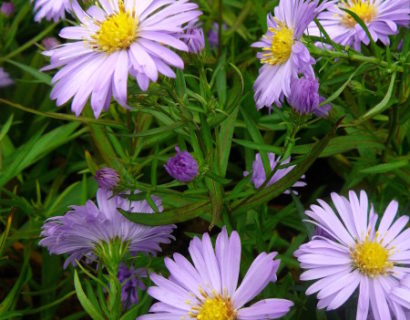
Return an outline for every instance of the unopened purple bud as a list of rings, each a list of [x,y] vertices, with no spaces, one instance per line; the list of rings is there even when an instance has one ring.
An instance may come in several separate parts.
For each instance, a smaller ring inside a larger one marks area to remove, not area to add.
[[[61,43],[54,37],[47,37],[42,40],[42,43],[46,50],[50,50],[58,46]]]
[[[4,16],[9,17],[14,14],[15,9],[14,4],[10,2],[5,2],[1,4],[0,11]]]
[[[110,190],[114,189],[119,183],[120,181],[120,177],[119,175],[114,169],[110,168],[103,168],[99,170],[98,169],[95,175],[95,178],[98,184],[101,189]]]
[[[129,309],[133,305],[138,304],[138,288],[145,291],[145,285],[140,278],[147,277],[147,272],[143,269],[139,269],[135,270],[133,266],[129,267],[125,264],[121,263],[119,267],[117,276],[122,286],[121,291],[121,301],[125,309]]]
[[[195,23],[190,22],[187,26],[184,33],[181,34],[180,38],[188,47],[188,52],[193,53],[198,53],[203,50],[205,46],[205,42],[204,37],[203,30],[200,26],[199,28]]]
[[[208,41],[211,48],[217,48],[219,45],[219,24],[216,22],[214,22],[212,27],[210,31],[208,33]],[[223,24],[223,26],[222,30],[227,30],[227,28],[226,24]]]
[[[318,116],[322,117],[327,116],[329,111],[331,107],[330,105],[320,106],[319,108],[320,103],[324,101],[325,99],[319,95],[319,84],[317,80],[312,77],[305,77],[295,79],[292,81],[291,88],[291,93],[288,98],[288,102],[295,111],[301,114],[306,114],[313,113]]]
[[[179,181],[184,182],[189,182],[193,180],[198,174],[198,165],[197,161],[193,158],[191,154],[186,151],[181,151],[177,146],[176,148],[177,154],[173,157],[169,159],[166,165],[164,166],[169,175]]]

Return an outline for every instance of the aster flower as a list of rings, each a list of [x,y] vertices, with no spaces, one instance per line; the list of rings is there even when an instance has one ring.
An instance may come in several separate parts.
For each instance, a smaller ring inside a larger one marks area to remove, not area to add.
[[[95,180],[97,181],[99,188],[103,189],[110,190],[114,189],[119,183],[120,181],[120,177],[116,170],[115,170],[111,168],[103,168],[98,170],[97,169],[95,176]]]
[[[188,52],[197,54],[203,50],[205,46],[205,41],[203,31],[203,29],[193,22],[190,22],[187,26],[184,32],[180,35],[180,39],[185,42],[188,47]]]
[[[327,116],[331,108],[329,104],[323,106],[319,106],[321,102],[325,101],[325,98],[319,95],[319,84],[316,78],[308,76],[305,76],[300,78],[296,78],[292,80],[291,89],[291,93],[287,100],[291,107],[297,112],[301,114],[306,114],[313,113],[317,116],[322,117]]]
[[[35,1],[34,6],[34,11],[36,12],[35,17],[35,21],[40,22],[43,18],[49,21],[54,20],[52,21],[57,22],[60,20],[64,20],[66,12],[71,12],[71,5],[72,1],[77,1],[75,0],[31,0],[31,2]]]
[[[43,226],[41,234],[43,238],[39,244],[47,248],[51,254],[68,254],[69,258],[65,261],[64,268],[71,263],[75,265],[75,261],[85,257],[87,262],[91,262],[97,258],[96,252],[101,245],[109,244],[113,241],[120,241],[133,256],[138,252],[155,253],[161,251],[160,243],[169,243],[172,238],[171,233],[175,227],[174,225],[151,227],[136,224],[127,219],[119,212],[117,207],[129,212],[148,213],[153,213],[152,209],[146,201],[131,201],[120,196],[114,196],[110,191],[100,188],[97,192],[97,206],[90,200],[83,206],[72,206],[70,211],[63,216],[57,216],[48,219]],[[153,199],[158,208],[162,211],[161,200],[155,197]]]
[[[217,22],[213,22],[211,30],[208,33],[208,41],[211,48],[217,48],[219,45],[219,25]],[[229,28],[228,27],[224,22],[222,25],[222,30],[225,31]]]
[[[66,39],[75,40],[43,53],[50,57],[51,64],[43,70],[62,68],[53,78],[53,89],[50,96],[60,106],[73,98],[71,106],[73,112],[79,116],[91,95],[91,104],[95,117],[99,116],[103,109],[107,110],[110,104],[111,96],[123,107],[128,108],[127,101],[128,74],[135,77],[141,89],[146,91],[151,81],[157,81],[159,73],[169,77],[175,77],[175,73],[170,67],[183,68],[184,64],[182,59],[168,47],[188,52],[188,47],[183,41],[179,40],[179,36],[188,22],[195,21],[201,13],[197,5],[186,0],[163,1],[149,0],[144,1],[132,0],[99,0],[100,6],[91,6],[85,13],[76,1],[72,3],[73,11],[80,21],[80,25],[67,27],[61,30],[60,36]]]
[[[251,180],[255,187],[256,188],[260,188],[267,178],[266,174],[261,157],[260,153],[257,153],[252,168],[252,175]],[[274,174],[270,180],[267,185],[268,186],[272,185],[281,179],[289,173],[295,166],[289,166],[289,167],[278,169]],[[268,155],[271,171],[275,168],[280,160],[280,157],[276,158],[275,153],[268,153]],[[302,187],[306,185],[306,183],[302,181],[297,181],[292,187]],[[288,158],[281,163],[281,165],[285,165],[289,163],[292,159]],[[243,176],[248,176],[249,172],[245,171]],[[289,194],[290,192],[288,189],[284,194]],[[292,190],[293,193],[297,194],[297,191]],[[304,177],[302,175],[302,180]]]
[[[377,224],[378,217],[374,212],[373,206],[369,202],[365,192],[361,190],[359,199],[354,192],[350,190],[348,199],[332,192],[331,196],[336,212],[324,201],[318,200],[319,205],[312,205],[306,214],[311,220],[310,222],[318,226],[331,236],[330,237],[316,236],[310,241],[299,248],[295,253],[303,269],[307,269],[299,278],[304,281],[311,280],[316,280],[306,291],[308,295],[316,293],[319,299],[318,309],[334,310],[344,304],[357,289],[359,294],[356,319],[367,319],[370,308],[372,316],[377,320],[397,319],[405,319],[403,307],[393,301],[390,292],[399,286],[399,280],[410,274],[410,229],[403,230],[409,220],[409,216],[402,216],[394,222],[398,208],[398,204],[395,200],[389,204],[384,213],[379,224]]]
[[[14,4],[11,2],[3,2],[0,8],[0,11],[4,16],[9,17],[14,14],[15,9]]]
[[[259,71],[259,75],[254,84],[255,98],[256,105],[258,109],[265,107],[271,108],[273,104],[280,106],[283,96],[289,97],[291,90],[291,83],[293,79],[297,78],[299,73],[314,77],[314,72],[312,66],[315,62],[307,49],[300,40],[306,28],[313,20],[317,14],[323,7],[318,7],[318,0],[288,0],[286,1],[280,1],[279,5],[274,9],[274,17],[270,13],[267,18],[268,31],[259,42],[255,43],[251,46],[263,49],[257,55],[263,65]]]
[[[4,69],[0,67],[0,88],[2,87],[6,87],[12,85],[14,83],[12,79],[10,77],[8,73],[4,71]]]
[[[198,165],[197,161],[193,158],[191,154],[186,151],[180,151],[179,147],[176,147],[177,154],[173,157],[169,159],[167,163],[164,166],[169,175],[175,179],[181,182],[189,182],[193,180],[198,174]]]
[[[46,50],[50,50],[60,45],[60,42],[54,37],[47,37],[42,40],[42,44],[45,48]]]
[[[368,45],[370,40],[363,29],[350,14],[340,9],[347,9],[355,13],[366,25],[374,41],[380,40],[385,46],[390,44],[389,35],[393,35],[398,33],[398,26],[408,27],[409,23],[410,6],[408,0],[344,0],[342,1],[334,2],[323,12],[319,14],[318,19],[332,40],[342,45],[353,47],[356,51],[361,51],[361,43]],[[314,22],[308,28],[309,35],[320,35],[320,31]]]
[[[128,267],[125,263],[121,263],[118,270],[118,279],[121,284],[121,300],[124,308],[129,308],[133,305],[138,304],[138,289],[145,290],[146,288],[144,283],[140,279],[147,276],[147,272],[143,269],[139,269],[135,270],[133,266]]]
[[[148,294],[159,301],[152,306],[149,314],[137,318],[137,320],[162,319],[240,320],[275,319],[285,315],[293,304],[291,301],[283,299],[265,299],[245,308],[245,305],[254,298],[271,282],[276,281],[276,273],[280,262],[274,259],[276,252],[269,253],[261,253],[253,262],[238,288],[238,283],[241,254],[241,243],[238,233],[234,231],[229,238],[225,227],[216,239],[215,251],[208,233],[204,234],[201,241],[197,236],[190,242],[189,251],[193,264],[183,256],[177,253],[173,254],[173,259],[165,258],[165,264],[170,273],[169,280],[158,274],[152,274],[151,279],[156,286],[148,288]]]

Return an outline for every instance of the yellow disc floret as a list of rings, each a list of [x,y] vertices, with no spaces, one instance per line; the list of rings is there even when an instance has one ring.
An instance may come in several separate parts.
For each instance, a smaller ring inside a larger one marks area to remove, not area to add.
[[[285,63],[289,58],[291,54],[294,41],[293,37],[294,33],[292,29],[287,27],[284,23],[278,21],[278,29],[270,28],[268,29],[273,33],[272,38],[272,43],[271,47],[267,47],[263,48],[264,52],[263,57],[260,62],[273,65],[279,65]]]
[[[119,6],[120,9],[118,13],[109,16],[106,20],[101,23],[99,31],[93,36],[97,49],[108,53],[129,48],[132,43],[134,42],[137,37],[138,25],[138,19],[125,10],[122,0]]]
[[[377,14],[377,10],[374,5],[369,2],[371,1],[365,0],[352,0],[352,3],[350,4],[345,1],[342,2],[345,8],[355,13],[363,22],[368,23],[374,20]],[[354,27],[357,23],[355,19],[347,13],[342,17],[342,24],[350,28]]]
[[[380,275],[384,275],[392,269],[393,263],[389,259],[390,254],[389,250],[385,248],[379,243],[376,240],[370,241],[368,236],[365,241],[361,243],[357,243],[350,253],[352,258],[354,267],[356,267],[361,273],[370,277],[375,277]]]
[[[220,296],[215,297],[207,297],[205,301],[199,306],[195,306],[190,314],[191,317],[198,320],[236,320],[236,314],[231,302],[229,298],[224,298]]]

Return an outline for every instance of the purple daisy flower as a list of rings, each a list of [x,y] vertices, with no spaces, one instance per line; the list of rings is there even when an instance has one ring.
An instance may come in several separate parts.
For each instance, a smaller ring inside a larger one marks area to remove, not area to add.
[[[132,222],[124,217],[118,210],[118,207],[128,212],[149,213],[153,213],[152,209],[146,201],[131,201],[120,196],[114,196],[109,190],[99,189],[97,192],[97,207],[92,201],[88,201],[84,206],[72,206],[70,211],[63,216],[58,216],[50,218],[46,221],[42,229],[41,235],[43,238],[39,244],[47,248],[51,254],[68,254],[69,256],[65,262],[64,269],[71,263],[75,266],[75,261],[85,257],[87,262],[95,261],[96,257],[96,249],[99,244],[106,244],[118,239],[123,243],[128,243],[128,250],[133,256],[138,252],[146,252],[154,254],[161,251],[160,243],[169,243],[173,237],[171,233],[176,226],[172,225],[153,227],[144,226]],[[161,199],[154,197],[154,201],[161,212],[162,210]]]
[[[107,110],[110,104],[111,96],[123,107],[128,108],[127,101],[128,74],[135,77],[140,87],[144,91],[148,89],[150,81],[157,81],[159,73],[169,77],[176,77],[171,67],[183,69],[184,65],[183,60],[173,51],[169,47],[188,52],[188,46],[178,38],[184,30],[184,25],[192,21],[196,21],[201,14],[197,5],[187,0],[161,1],[153,0],[140,1],[134,0],[99,0],[99,6],[91,6],[85,13],[76,1],[72,3],[74,13],[82,23],[77,26],[70,26],[61,30],[60,37],[73,40],[43,54],[50,56],[51,64],[43,70],[49,70],[62,67],[60,71],[54,76],[51,97],[60,106],[73,98],[71,109],[78,116],[82,111],[87,101],[91,96],[91,106],[97,119],[103,109]]]
[[[336,212],[324,201],[318,200],[319,205],[313,205],[305,214],[310,218],[310,222],[318,226],[331,236],[330,237],[316,236],[310,241],[299,248],[295,253],[303,269],[307,269],[299,278],[304,281],[317,280],[305,291],[308,295],[317,293],[319,309],[333,310],[341,306],[359,288],[357,315],[356,319],[367,319],[370,307],[372,316],[377,320],[385,320],[392,319],[393,315],[398,319],[404,319],[404,308],[393,301],[390,292],[399,286],[399,281],[410,274],[410,228],[404,230],[409,220],[409,215],[402,216],[393,222],[398,210],[398,204],[395,200],[389,203],[377,227],[378,215],[374,213],[373,207],[369,202],[365,192],[361,190],[359,199],[354,192],[350,190],[348,199],[332,192],[331,196]]]
[[[169,175],[175,179],[181,182],[189,182],[193,180],[198,174],[198,164],[196,160],[192,156],[189,152],[185,151],[180,151],[179,147],[176,147],[177,154],[173,157],[169,159],[167,163],[164,166]]]
[[[291,83],[293,79],[297,78],[300,72],[314,78],[314,72],[312,66],[315,62],[307,49],[301,41],[299,41],[308,25],[312,22],[319,11],[322,10],[323,6],[318,6],[318,0],[288,0],[286,1],[280,1],[279,5],[274,9],[274,17],[270,13],[267,17],[268,32],[260,39],[262,40],[251,45],[254,47],[262,48],[262,52],[258,52],[257,56],[263,64],[259,71],[259,75],[254,84],[255,98],[256,105],[258,109],[265,107],[271,108],[273,104],[280,106],[283,96],[289,97],[291,90]]]
[[[148,288],[148,294],[159,301],[152,306],[150,310],[151,314],[141,316],[136,320],[165,319],[193,319],[212,320],[216,319],[237,320],[276,319],[286,314],[293,305],[291,301],[283,299],[265,299],[255,303],[251,306],[245,307],[247,303],[256,297],[269,283],[276,281],[276,274],[280,261],[274,259],[277,253],[261,253],[253,262],[238,288],[241,253],[241,243],[238,233],[234,231],[229,238],[225,227],[216,239],[215,251],[208,233],[204,234],[201,241],[197,236],[190,242],[189,251],[193,264],[183,256],[177,253],[173,254],[173,259],[165,258],[165,263],[170,273],[169,280],[158,274],[152,274],[151,279],[156,286]]]
[[[12,85],[14,83],[12,79],[10,77],[8,73],[4,71],[4,69],[0,67],[0,88],[2,87],[6,87]]]
[[[332,106],[329,104],[319,107],[320,103],[326,99],[319,95],[319,84],[316,78],[308,76],[305,76],[300,78],[296,78],[292,80],[291,89],[291,93],[287,100],[288,102],[295,111],[301,114],[305,114],[314,113],[316,116],[323,117],[327,116]]]
[[[216,22],[214,22],[211,29],[208,34],[208,41],[211,48],[217,48],[219,45],[219,39],[218,35],[219,29],[219,24]]]
[[[5,16],[8,17],[12,16],[15,10],[14,4],[11,2],[3,2],[0,8],[0,12]]]
[[[97,169],[95,176],[95,180],[97,181],[99,188],[103,189],[110,190],[114,189],[119,183],[120,181],[120,177],[116,170],[115,170],[111,168],[103,168],[98,170]]]
[[[185,42],[188,47],[188,52],[197,54],[203,50],[205,46],[205,41],[204,36],[203,29],[200,27],[194,22],[189,22],[184,32],[180,35],[180,39]]]
[[[128,309],[133,305],[138,304],[138,289],[145,290],[146,286],[140,278],[147,277],[147,272],[142,268],[135,270],[133,266],[128,267],[125,263],[121,263],[118,270],[118,279],[120,282],[122,287],[121,290],[121,300],[124,307]]]
[[[31,0],[31,2],[35,1],[34,6],[34,11],[36,12],[35,17],[35,21],[40,22],[43,18],[49,21],[54,20],[52,21],[57,22],[60,20],[64,20],[66,12],[71,12],[71,5],[72,1],[77,1],[75,0]]]
[[[332,40],[342,45],[351,47],[358,51],[361,51],[361,42],[369,46],[370,40],[363,29],[354,19],[354,18],[340,8],[347,9],[357,14],[366,25],[374,41],[380,40],[385,46],[390,44],[389,35],[393,35],[398,33],[398,26],[408,27],[409,23],[410,5],[408,0],[345,0],[343,1],[333,2],[325,11],[319,14],[318,19]],[[309,25],[308,34],[320,36],[320,31],[314,22]]]
[[[255,188],[259,188],[266,180],[266,175],[260,153],[257,153],[252,168],[252,175],[251,180],[255,187]],[[295,166],[290,166],[285,168],[277,170],[268,183],[267,186],[269,186],[275,183],[281,179],[289,173]],[[269,160],[270,164],[270,168],[273,170],[276,166],[280,160],[280,157],[276,158],[275,153],[268,153]],[[297,181],[292,187],[303,187],[307,184],[303,181]],[[282,162],[282,166],[287,164],[292,160],[289,158]],[[248,176],[249,172],[245,171],[243,176]],[[290,194],[289,189],[284,192],[286,194]],[[298,194],[295,190],[292,190],[293,193]],[[304,179],[304,176],[301,177]]]

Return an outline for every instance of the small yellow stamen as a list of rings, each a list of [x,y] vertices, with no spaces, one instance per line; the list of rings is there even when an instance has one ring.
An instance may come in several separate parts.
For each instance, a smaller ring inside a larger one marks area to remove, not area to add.
[[[93,37],[95,41],[95,45],[98,50],[110,53],[120,50],[129,48],[132,43],[134,42],[137,37],[138,25],[139,23],[137,17],[126,11],[122,0],[119,3],[119,12],[110,16],[103,22],[102,22],[99,30]]]
[[[236,313],[231,302],[229,298],[225,298],[219,295],[216,296],[212,297],[208,296],[202,304],[203,305],[193,307],[190,313],[190,317],[194,319],[201,320],[236,320]]]
[[[352,258],[354,267],[356,267],[361,273],[370,277],[375,277],[380,275],[384,275],[390,271],[391,271],[394,265],[389,259],[390,254],[389,250],[385,248],[376,240],[370,241],[368,235],[365,241],[361,243],[357,243],[350,253]]]
[[[292,51],[292,47],[294,43],[293,35],[294,33],[292,29],[287,27],[283,22],[277,22],[278,26],[277,29],[269,28],[269,30],[273,33],[272,38],[272,43],[271,47],[267,47],[263,48],[265,52],[261,61],[263,63],[274,65],[284,64],[288,60]]]
[[[374,20],[377,14],[377,10],[374,5],[369,2],[371,1],[365,0],[352,0],[350,5],[346,0],[342,1],[342,3],[344,8],[349,10],[355,13],[363,22],[368,23]],[[347,13],[342,17],[341,23],[350,28],[353,28],[357,23],[355,19]]]

